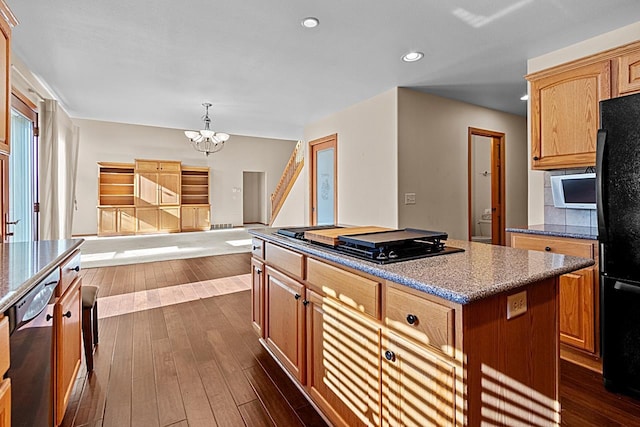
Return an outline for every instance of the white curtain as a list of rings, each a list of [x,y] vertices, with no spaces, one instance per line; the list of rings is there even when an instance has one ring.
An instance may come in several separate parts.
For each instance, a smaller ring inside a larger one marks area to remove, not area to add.
[[[71,237],[75,202],[75,195],[79,138],[79,129],[55,100],[46,98],[41,109],[40,146],[40,239],[45,240],[67,239]]]

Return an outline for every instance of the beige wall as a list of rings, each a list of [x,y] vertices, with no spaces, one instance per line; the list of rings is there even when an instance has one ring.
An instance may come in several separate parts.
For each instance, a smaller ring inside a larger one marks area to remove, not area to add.
[[[506,169],[506,226],[524,225],[527,220],[527,152],[526,119],[523,117],[407,89],[401,87],[398,91],[398,207],[399,224],[400,228],[411,227],[445,231],[451,238],[468,239],[468,128],[473,127],[505,133]],[[404,205],[404,193],[416,193],[416,205]]]
[[[376,225],[395,228],[397,223],[397,90],[394,88],[377,96],[359,103],[305,127],[304,140],[308,142],[337,132],[337,162],[338,208],[337,223],[352,225]],[[309,223],[309,189],[308,154],[307,152],[305,169],[299,178],[304,179],[304,213],[305,223]],[[287,205],[287,209],[294,208]]]
[[[528,73],[532,73],[594,54],[633,42],[638,41],[640,33],[640,22],[638,22],[595,37],[543,55],[528,60]],[[544,172],[529,170],[529,186],[528,190],[529,198],[528,224],[542,224],[544,220]],[[529,138],[528,143],[529,159],[531,142]],[[528,117],[532,117],[529,112]]]
[[[238,226],[243,224],[243,171],[265,172],[267,192],[266,197],[273,191],[295,146],[296,141],[269,139],[232,135],[222,151],[207,157],[197,152],[190,146],[181,130],[78,119],[73,120],[80,128],[80,141],[77,192],[77,210],[74,220],[73,233],[77,235],[86,234],[95,234],[97,230],[96,217],[98,161],[124,162],[131,163],[136,159],[178,160],[189,166],[209,166],[211,170],[210,192],[211,212],[211,222]]]

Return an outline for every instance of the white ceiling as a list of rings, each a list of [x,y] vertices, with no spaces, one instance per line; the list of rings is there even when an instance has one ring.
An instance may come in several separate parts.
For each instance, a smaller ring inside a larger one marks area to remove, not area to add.
[[[201,128],[202,101],[213,102],[213,129],[233,134],[292,139],[302,138],[303,126],[396,86],[408,87],[524,116],[526,107],[519,97],[526,92],[526,60],[640,20],[640,1],[636,0],[279,0],[171,0],[7,0],[20,23],[13,31],[13,52],[49,87],[73,117],[185,129]],[[425,59],[415,63],[403,63],[400,56],[411,50],[424,51]],[[299,22],[308,15],[320,19],[320,27],[305,30]]]

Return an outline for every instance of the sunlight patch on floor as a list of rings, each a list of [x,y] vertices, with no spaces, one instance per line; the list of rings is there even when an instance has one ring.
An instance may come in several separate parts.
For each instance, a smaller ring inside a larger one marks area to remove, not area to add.
[[[99,318],[106,318],[156,308],[227,294],[247,290],[251,288],[251,274],[245,274],[236,276],[190,283],[124,294],[98,298],[99,305],[98,314]]]
[[[251,245],[252,241],[252,239],[243,239],[239,240],[229,240],[224,242],[233,246],[240,246]]]

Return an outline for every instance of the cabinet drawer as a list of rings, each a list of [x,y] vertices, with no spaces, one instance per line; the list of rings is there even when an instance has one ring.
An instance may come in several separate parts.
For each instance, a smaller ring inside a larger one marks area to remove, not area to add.
[[[386,309],[385,322],[388,327],[409,337],[422,344],[427,344],[451,356],[454,355],[455,337],[454,309],[408,293],[387,285],[386,300]]]
[[[321,292],[334,298],[340,301],[344,304],[356,310],[367,314],[377,319],[380,319],[380,283],[343,270],[313,259],[307,259],[307,281],[318,288]]]
[[[59,297],[63,294],[69,286],[79,275],[81,259],[80,251],[77,251],[69,257],[61,266],[61,270],[60,281],[59,285],[56,289],[55,296]]]
[[[261,259],[264,259],[264,241],[260,239],[253,237],[252,240],[252,255]]]
[[[9,331],[9,321],[8,317],[4,316],[0,321],[0,378],[8,370],[10,363]]]
[[[544,237],[527,235],[513,233],[511,239],[511,247],[523,249],[542,251],[588,258],[593,258],[594,254],[593,249],[593,243],[587,240],[577,239]]]
[[[303,278],[303,255],[270,243],[266,243],[265,250],[265,259],[267,263],[276,268],[299,278]]]

